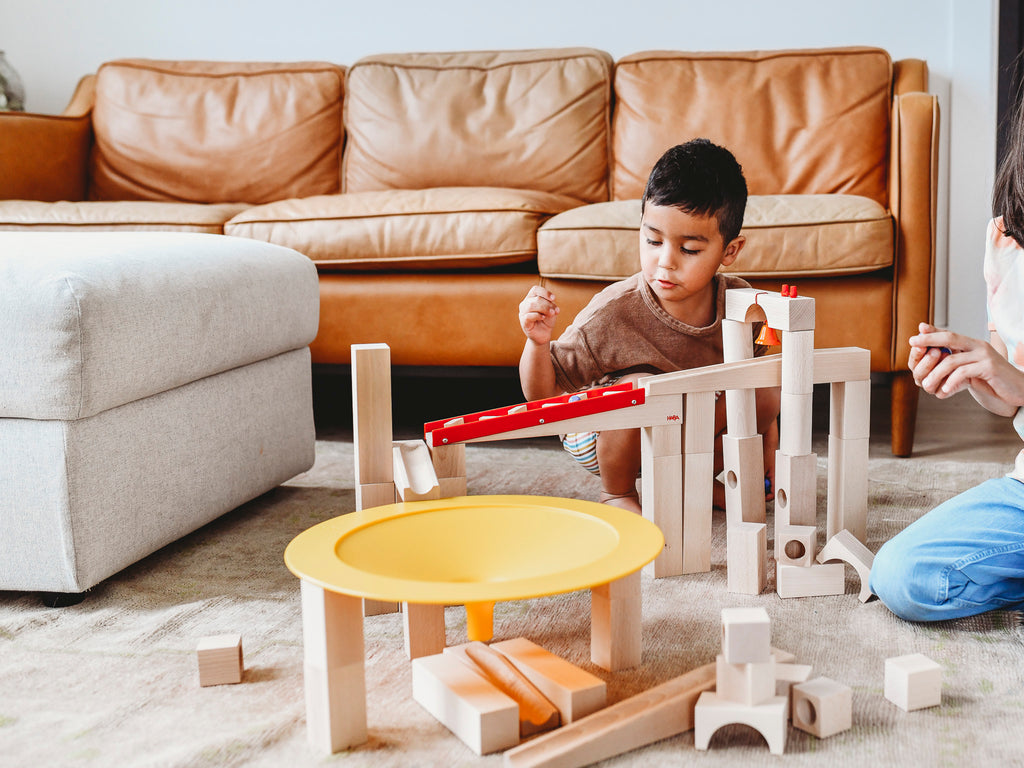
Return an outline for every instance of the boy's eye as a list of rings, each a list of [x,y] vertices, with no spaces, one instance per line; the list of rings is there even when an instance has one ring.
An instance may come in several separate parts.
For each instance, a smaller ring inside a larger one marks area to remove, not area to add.
[[[646,243],[651,246],[657,246],[661,245],[661,241],[652,240],[651,238],[646,238]]]
[[[700,253],[700,250],[693,249],[689,249],[681,246],[680,250],[683,254],[688,255],[696,255]]]

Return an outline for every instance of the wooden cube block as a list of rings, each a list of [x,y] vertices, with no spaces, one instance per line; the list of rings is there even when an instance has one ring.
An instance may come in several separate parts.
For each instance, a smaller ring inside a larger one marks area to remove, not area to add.
[[[766,523],[737,522],[728,524],[727,531],[727,588],[729,592],[756,595],[763,591],[767,582],[767,554]]]
[[[783,564],[779,563],[776,570],[776,584],[778,596],[785,598],[835,595],[845,594],[845,566],[841,563],[834,563],[804,567]]]
[[[916,653],[885,659],[884,693],[886,698],[907,712],[939,705],[941,701],[942,674],[940,665],[923,654]]]
[[[813,564],[816,552],[817,530],[813,525],[807,526],[790,525],[786,526],[779,526],[776,531],[776,555],[778,563],[788,565],[807,567]]]
[[[725,661],[731,664],[754,663],[765,663],[771,659],[770,633],[770,621],[765,608],[724,608],[722,612],[722,655]]]
[[[240,683],[243,675],[243,659],[241,635],[236,633],[202,637],[197,645],[197,655],[200,686],[208,686]]]
[[[793,685],[791,710],[792,722],[795,727],[821,738],[827,737],[850,728],[852,724],[852,690],[847,686],[825,677],[820,677],[810,681]]]
[[[716,689],[719,699],[749,706],[757,705],[765,702],[776,695],[775,661],[771,657],[767,663],[753,663],[731,664],[725,661],[724,656],[720,654],[716,658]]]
[[[438,654],[415,659],[412,663],[413,698],[476,753],[482,755],[507,749],[518,744],[520,736],[519,708],[515,701],[501,692],[481,675],[473,671],[461,661],[449,654]]]

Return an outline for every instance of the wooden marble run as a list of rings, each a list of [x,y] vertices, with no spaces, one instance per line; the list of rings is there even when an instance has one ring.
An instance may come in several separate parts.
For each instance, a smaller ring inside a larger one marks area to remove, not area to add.
[[[661,528],[667,544],[653,565],[654,577],[710,571],[715,392],[726,391],[727,429],[723,442],[730,591],[759,594],[766,584],[766,559],[754,555],[766,540],[762,436],[756,431],[755,389],[765,387],[781,387],[780,444],[776,454],[775,497],[775,554],[780,568],[779,594],[785,597],[843,593],[844,564],[816,561],[817,456],[810,450],[813,385],[828,383],[831,388],[828,457],[826,542],[844,530],[861,543],[866,536],[870,377],[869,350],[853,347],[814,350],[814,298],[796,296],[795,289],[779,294],[752,289],[727,290],[722,364],[643,378],[635,385],[627,384],[576,393],[581,399],[571,403],[568,395],[426,423],[424,429],[427,446],[450,456],[465,443],[627,428],[642,429],[642,514]],[[754,358],[752,324],[759,320],[781,334],[782,354]],[[854,564],[866,586],[863,558]],[[464,476],[464,454],[459,453],[461,471]],[[445,457],[437,468],[453,461]]]

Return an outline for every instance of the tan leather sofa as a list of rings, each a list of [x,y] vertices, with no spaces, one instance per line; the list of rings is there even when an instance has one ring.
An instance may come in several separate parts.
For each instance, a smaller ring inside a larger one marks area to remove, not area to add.
[[[785,281],[818,300],[816,345],[869,347],[874,371],[892,374],[893,453],[906,456],[912,448],[917,393],[906,371],[906,337],[932,316],[938,108],[927,88],[927,66],[919,60],[892,62],[885,51],[869,48],[741,53],[646,52],[614,61],[605,51],[578,49],[379,55],[352,64],[117,61],[84,78],[63,116],[0,113],[0,229],[167,229],[205,231],[261,239],[296,248],[317,262],[321,289],[320,331],[312,347],[315,363],[346,364],[351,343],[387,342],[398,366],[515,366],[524,342],[516,320],[518,302],[532,284],[542,280],[558,294],[566,323],[599,288],[637,270],[638,200],[649,168],[666,147],[702,135],[732,148],[744,168],[752,194],[744,227],[749,245],[732,269],[760,287],[776,289]]]

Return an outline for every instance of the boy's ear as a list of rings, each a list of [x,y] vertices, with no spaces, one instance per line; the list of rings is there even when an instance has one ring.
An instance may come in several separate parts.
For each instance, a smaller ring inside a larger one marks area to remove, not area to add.
[[[745,244],[746,240],[745,236],[739,235],[727,244],[723,252],[723,256],[721,262],[722,266],[729,266],[734,262]]]

